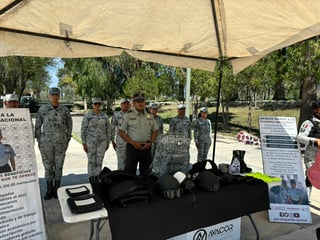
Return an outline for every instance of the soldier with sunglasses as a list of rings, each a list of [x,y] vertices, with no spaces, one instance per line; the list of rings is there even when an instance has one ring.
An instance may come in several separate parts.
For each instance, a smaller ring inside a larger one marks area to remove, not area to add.
[[[109,144],[111,135],[109,118],[107,114],[101,112],[102,99],[95,96],[92,100],[92,111],[90,111],[84,115],[81,125],[81,137],[83,148],[87,155],[88,161],[88,168],[89,182],[93,185],[97,180],[97,178],[101,171],[102,165],[106,150],[109,148]]]

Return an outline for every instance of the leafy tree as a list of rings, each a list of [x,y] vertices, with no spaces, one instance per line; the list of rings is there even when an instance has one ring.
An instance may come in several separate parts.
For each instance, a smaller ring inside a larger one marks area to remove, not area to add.
[[[153,100],[157,97],[159,96],[158,79],[157,79],[155,74],[155,70],[152,68],[147,64],[145,66],[137,70],[134,76],[128,79],[125,84],[124,88],[124,92],[127,96],[131,96],[135,93],[140,92],[144,94],[147,99]]]
[[[4,57],[0,58],[0,85],[4,87],[4,89],[2,89],[3,93],[10,93],[15,92],[20,98],[28,88],[32,89],[32,90],[35,95],[39,95],[42,89],[42,88],[46,87],[50,80],[48,72],[46,69],[47,66],[55,64],[54,59],[47,58],[27,57],[15,56],[10,57]]]

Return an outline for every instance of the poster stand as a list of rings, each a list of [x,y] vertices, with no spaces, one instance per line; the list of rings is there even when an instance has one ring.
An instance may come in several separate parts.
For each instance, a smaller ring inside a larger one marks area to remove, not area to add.
[[[43,215],[38,176],[34,148],[34,142],[32,124],[30,114],[28,109],[0,109],[0,127],[2,134],[1,144],[5,144],[10,145],[15,153],[14,159],[16,166],[16,171],[6,172],[0,173],[0,240],[25,239],[41,240],[46,239],[46,233]]]
[[[269,199],[270,203],[269,218],[269,222],[302,223],[311,224],[312,222],[306,185],[305,185],[303,169],[300,150],[297,143],[297,130],[295,117],[275,117],[261,116],[259,118],[259,122],[261,141],[261,145],[264,173],[268,175],[281,178],[281,182],[273,183],[269,184]]]

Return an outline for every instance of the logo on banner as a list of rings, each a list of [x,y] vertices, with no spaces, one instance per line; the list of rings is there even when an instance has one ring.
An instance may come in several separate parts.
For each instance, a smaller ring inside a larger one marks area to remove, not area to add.
[[[198,230],[195,234],[193,238],[193,240],[207,240],[207,232],[203,229],[199,229],[201,230]]]

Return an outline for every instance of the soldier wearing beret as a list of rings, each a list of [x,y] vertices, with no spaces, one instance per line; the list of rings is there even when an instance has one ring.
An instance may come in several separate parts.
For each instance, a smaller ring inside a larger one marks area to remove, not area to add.
[[[124,119],[119,129],[119,134],[127,143],[126,149],[127,155],[126,170],[136,175],[137,166],[139,162],[139,169],[141,175],[146,175],[150,169],[150,166],[152,162],[151,153],[151,149],[152,145],[156,139],[158,127],[156,122],[152,114],[146,112],[145,108],[146,106],[144,95],[139,93],[133,95],[133,109],[124,115]]]
[[[93,109],[83,116],[81,127],[81,138],[84,150],[87,154],[88,162],[88,169],[89,181],[92,185],[95,181],[96,183],[97,178],[101,171],[102,165],[106,150],[109,148],[110,134],[110,124],[109,120],[108,115],[100,111],[100,108],[102,103],[102,99],[95,96],[92,100],[92,105]]]
[[[47,200],[53,197],[57,198],[57,188],[59,188],[61,182],[63,166],[69,141],[70,141],[72,132],[72,118],[69,109],[65,106],[60,104],[60,88],[54,87],[49,89],[49,104],[43,105],[39,108],[36,118],[35,129],[35,138],[37,139],[43,164],[45,169],[45,176],[47,184],[47,190],[44,199]]]

